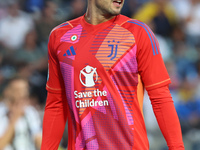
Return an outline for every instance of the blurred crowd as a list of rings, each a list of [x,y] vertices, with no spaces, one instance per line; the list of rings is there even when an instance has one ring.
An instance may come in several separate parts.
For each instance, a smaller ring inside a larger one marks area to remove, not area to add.
[[[61,23],[83,15],[87,4],[86,0],[0,0],[0,149],[7,150],[39,149],[42,129],[41,125],[46,97],[46,92],[45,87],[48,69],[47,46],[49,34],[53,28]],[[186,149],[191,150],[196,150],[200,149],[200,58],[200,0],[125,0],[124,8],[122,10],[122,14],[132,18],[140,20],[147,24],[154,32],[159,42],[162,55],[171,79],[170,89],[174,102],[181,124]],[[160,139],[159,129],[156,123],[152,123],[154,119],[149,110],[150,107],[148,103],[144,105],[144,112],[147,129],[149,135],[151,150],[162,150],[166,149],[166,143],[161,144],[154,139]],[[67,147],[67,138],[65,135],[61,143],[61,149]],[[148,96],[145,100],[147,103]]]

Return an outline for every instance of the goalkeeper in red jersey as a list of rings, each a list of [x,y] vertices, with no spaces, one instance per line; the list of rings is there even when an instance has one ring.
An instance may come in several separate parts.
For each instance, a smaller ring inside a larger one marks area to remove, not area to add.
[[[157,39],[148,26],[140,21],[129,18],[120,14],[125,0],[88,0],[88,5],[86,13],[78,18],[66,22],[54,28],[50,34],[48,46],[49,66],[49,74],[46,87],[48,92],[43,123],[43,137],[41,150],[57,150],[62,137],[66,122],[68,119],[68,150],[95,150],[99,149],[114,150],[149,150],[149,145],[142,110],[144,89],[146,89],[150,98],[154,112],[161,130],[170,150],[183,150],[184,148],[179,120],[177,116],[171,95],[168,87],[170,79],[161,56]]]

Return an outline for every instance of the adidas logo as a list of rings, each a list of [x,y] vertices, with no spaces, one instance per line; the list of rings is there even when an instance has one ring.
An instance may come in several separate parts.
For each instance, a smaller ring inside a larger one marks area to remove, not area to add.
[[[76,55],[76,54],[75,50],[73,46],[72,46],[66,51],[67,52],[62,55],[65,56],[71,56]]]

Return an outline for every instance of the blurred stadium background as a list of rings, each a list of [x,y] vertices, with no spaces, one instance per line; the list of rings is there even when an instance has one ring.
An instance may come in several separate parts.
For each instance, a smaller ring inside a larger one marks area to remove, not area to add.
[[[187,150],[200,150],[200,0],[125,0],[124,8],[121,13],[129,17],[143,21],[153,30],[159,42],[162,55],[171,79],[170,89],[174,102],[181,124],[185,148]],[[47,77],[48,66],[47,61],[47,45],[49,33],[53,28],[61,23],[84,14],[87,4],[86,0],[0,0],[0,94],[1,98],[0,103],[3,99],[3,93],[6,81],[15,76],[21,76],[29,80],[30,86],[30,103],[39,112],[41,121],[42,121],[46,96],[45,86]],[[151,150],[167,150],[167,146],[158,126],[152,111],[150,102],[146,94],[144,106],[144,113]],[[59,149],[67,149],[67,136],[63,136]],[[0,119],[0,124],[3,122]]]

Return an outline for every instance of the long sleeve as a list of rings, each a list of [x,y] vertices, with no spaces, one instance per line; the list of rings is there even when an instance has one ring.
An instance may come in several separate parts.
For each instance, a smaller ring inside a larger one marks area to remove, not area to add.
[[[180,125],[179,121],[174,105],[168,86],[163,86],[155,89],[149,90],[148,91],[148,92],[151,102],[153,109],[155,115],[160,128],[163,135],[166,141],[169,148],[169,150],[184,150],[184,146],[182,138],[182,134]]]
[[[44,116],[43,123],[43,133],[41,150],[57,150],[62,137],[67,119],[67,103],[65,94],[61,93],[60,94],[56,93],[57,94],[49,92],[48,91],[47,99]]]
[[[43,121],[43,133],[41,150],[57,150],[62,137],[67,119],[68,111],[68,107],[64,83],[60,68],[60,64],[58,60],[57,53],[56,45],[56,41],[58,38],[56,36],[56,31],[53,29],[51,33],[50,33],[48,45],[48,76],[47,81],[46,88],[48,92],[47,97],[45,109]]]

